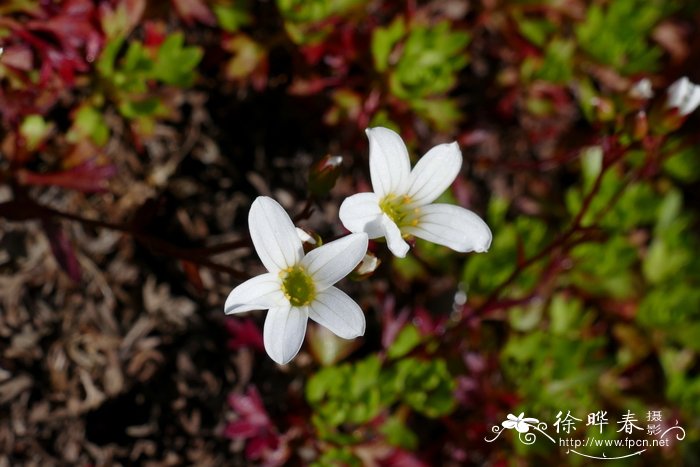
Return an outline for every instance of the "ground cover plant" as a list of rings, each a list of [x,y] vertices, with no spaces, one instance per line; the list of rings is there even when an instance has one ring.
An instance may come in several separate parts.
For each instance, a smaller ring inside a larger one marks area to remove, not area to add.
[[[700,4],[681,0],[448,1],[270,0],[99,0],[11,0],[0,5],[0,465],[606,465],[696,465],[700,463],[700,235],[696,197],[700,175]],[[667,441],[661,445],[629,444],[630,440]]]

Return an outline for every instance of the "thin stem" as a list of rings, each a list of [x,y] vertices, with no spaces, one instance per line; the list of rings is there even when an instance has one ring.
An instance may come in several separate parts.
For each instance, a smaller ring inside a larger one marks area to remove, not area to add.
[[[573,236],[583,228],[581,224],[601,186],[603,178],[608,169],[618,161],[620,157],[625,152],[616,147],[616,151],[611,157],[603,166],[597,176],[591,189],[584,199],[581,207],[568,229],[561,234],[537,253],[524,261],[500,284],[474,312],[476,314],[482,313],[492,309],[491,305],[495,302],[504,290],[511,285],[520,275],[523,271],[551,254],[554,250],[567,244]]]
[[[250,278],[248,274],[234,268],[216,263],[202,256],[200,249],[191,249],[183,248],[146,233],[138,231],[131,227],[83,217],[79,215],[62,211],[51,207],[39,204],[24,194],[18,194],[17,199],[3,204],[6,212],[21,212],[24,220],[31,218],[49,218],[54,217],[74,221],[86,226],[108,229],[131,235],[136,241],[155,253],[188,261],[215,271],[226,273],[242,280]]]
[[[295,224],[301,220],[305,220],[309,218],[313,212],[313,208],[314,200],[313,196],[310,195],[307,199],[303,208],[302,207],[302,211],[293,218],[293,223]]]

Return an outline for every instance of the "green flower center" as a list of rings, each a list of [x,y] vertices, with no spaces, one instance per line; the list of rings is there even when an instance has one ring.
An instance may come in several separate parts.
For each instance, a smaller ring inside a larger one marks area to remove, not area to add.
[[[308,305],[313,301],[316,295],[316,289],[315,284],[311,276],[300,266],[294,266],[283,270],[279,273],[282,280],[282,290],[285,296],[289,301],[291,305],[296,307]]]
[[[409,226],[414,226],[418,225],[418,219],[419,209],[411,205],[412,199],[408,196],[404,195],[400,196],[389,194],[380,200],[379,205],[380,208],[399,228]]]

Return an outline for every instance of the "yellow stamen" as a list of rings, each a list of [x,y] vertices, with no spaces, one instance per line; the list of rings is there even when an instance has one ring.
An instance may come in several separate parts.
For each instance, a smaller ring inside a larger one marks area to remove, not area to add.
[[[305,271],[303,267],[298,265],[282,270],[279,274],[282,281],[282,291],[284,295],[289,301],[292,306],[304,306],[310,304],[314,299],[316,295],[316,289],[315,284],[311,276]]]
[[[420,213],[420,209],[416,207],[411,206],[412,200],[410,196],[406,195],[396,196],[398,195],[388,194],[379,202],[380,209],[390,218],[394,221],[398,227],[417,226]]]

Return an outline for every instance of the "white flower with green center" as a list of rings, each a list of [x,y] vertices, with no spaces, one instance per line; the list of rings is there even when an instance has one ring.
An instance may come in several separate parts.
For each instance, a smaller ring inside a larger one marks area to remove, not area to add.
[[[446,204],[433,203],[452,183],[458,174],[462,164],[462,157],[457,143],[437,145],[427,152],[411,170],[407,149],[399,135],[389,129],[378,127],[366,130],[370,144],[370,175],[374,192],[355,194],[344,200],[340,208],[339,216],[345,227],[352,232],[366,232],[371,239],[385,237],[390,251],[398,257],[405,257],[409,247],[405,239],[414,236],[451,248],[459,252],[486,252],[493,238],[490,229],[478,215],[462,207]]]
[[[295,357],[303,343],[308,317],[324,326],[341,338],[350,339],[363,335],[365,331],[365,319],[361,308],[347,295],[333,285],[352,271],[362,260],[367,250],[368,238],[364,233],[352,234],[314,249],[305,255],[300,238],[289,216],[277,202],[267,197],[258,197],[252,204],[249,214],[249,228],[253,244],[257,253],[268,272],[247,280],[232,290],[225,303],[225,314],[232,314],[261,309],[268,309],[263,334],[265,348],[270,357],[279,364],[285,364]]]

